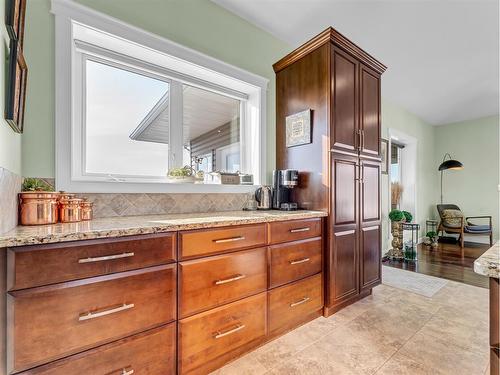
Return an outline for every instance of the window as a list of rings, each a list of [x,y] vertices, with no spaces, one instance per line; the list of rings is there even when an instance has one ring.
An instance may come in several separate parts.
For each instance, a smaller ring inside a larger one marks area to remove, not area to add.
[[[90,60],[86,60],[85,125],[85,167],[84,174],[88,176],[102,175],[111,177],[116,176],[134,176],[163,177],[168,169],[168,105],[165,109],[167,113],[156,116],[154,124],[160,129],[144,129],[140,132],[136,131],[154,110],[168,101],[169,93],[169,83],[120,68]]]
[[[260,184],[265,176],[265,103],[267,80],[145,32],[84,7],[57,0],[52,0],[52,7],[56,17],[56,69],[60,67],[56,84],[56,188],[63,190],[81,192],[178,192],[249,190],[244,186],[181,186],[170,184],[167,175],[169,170],[187,166],[195,172],[209,173],[215,171],[237,172],[254,175],[254,184]]]

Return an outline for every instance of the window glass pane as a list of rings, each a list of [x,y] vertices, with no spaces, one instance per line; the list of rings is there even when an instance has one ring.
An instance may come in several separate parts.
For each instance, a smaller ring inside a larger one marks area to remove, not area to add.
[[[169,115],[169,84],[163,81],[97,62],[86,60],[86,114],[85,172],[110,175],[165,177],[168,169]]]
[[[241,171],[240,154],[240,101],[229,97],[187,85],[183,85],[183,133],[184,155],[183,161],[184,165],[190,165],[197,171],[201,170],[205,172],[220,171],[234,172]]]

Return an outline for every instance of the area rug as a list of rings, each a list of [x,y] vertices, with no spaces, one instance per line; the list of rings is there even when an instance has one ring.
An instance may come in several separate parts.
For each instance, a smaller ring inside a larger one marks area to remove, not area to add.
[[[382,265],[382,283],[386,285],[401,289],[428,297],[432,297],[443,287],[449,282],[447,280],[431,276],[425,275],[410,271],[407,271]]]

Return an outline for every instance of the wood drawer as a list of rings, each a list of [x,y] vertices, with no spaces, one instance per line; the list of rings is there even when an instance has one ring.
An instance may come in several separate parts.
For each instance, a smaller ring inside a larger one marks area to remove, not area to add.
[[[234,352],[239,349],[248,347],[254,341],[264,338],[267,332],[266,316],[267,312],[267,293],[263,293],[244,299],[179,321],[179,339],[178,343],[179,357],[179,373],[184,374],[190,373],[205,374],[219,367],[234,356]]]
[[[270,287],[272,288],[313,275],[321,271],[322,265],[322,242],[321,238],[314,238],[294,242],[276,245],[270,247]]]
[[[265,247],[256,249],[209,257],[197,260],[187,261],[179,263],[179,317],[185,317],[195,313],[246,297],[267,290],[267,256]]]
[[[181,259],[191,258],[197,256],[202,256],[246,248],[262,246],[266,244],[266,223],[253,225],[246,225],[216,229],[185,231],[179,232],[180,254]]]
[[[314,219],[294,220],[269,223],[269,243],[273,244],[292,241],[321,236],[322,230],[322,222],[321,218],[312,218]]]
[[[269,324],[270,332],[292,328],[306,319],[307,317],[323,307],[322,275],[318,274],[300,281],[273,290],[269,292],[270,314]]]
[[[94,347],[129,335],[173,321],[176,317],[176,264],[171,264],[60,284],[12,292],[8,293],[8,368],[10,372],[16,372]]]
[[[169,325],[154,329],[78,354],[21,373],[23,375],[59,375],[82,374],[114,374],[118,375],[125,374],[132,374],[159,375],[174,375],[176,367],[176,323],[170,323]]]
[[[166,234],[144,235],[111,239],[82,241],[66,243],[27,246],[8,249],[9,272],[8,279],[8,290],[15,290],[96,276],[168,263],[176,260],[176,233],[168,233]]]

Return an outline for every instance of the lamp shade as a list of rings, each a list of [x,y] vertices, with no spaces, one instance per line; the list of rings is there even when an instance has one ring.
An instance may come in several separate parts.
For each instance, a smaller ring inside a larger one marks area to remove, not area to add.
[[[451,160],[447,160],[441,163],[438,169],[440,171],[451,169],[454,170],[460,170],[464,168],[462,163],[456,160],[450,159]]]

